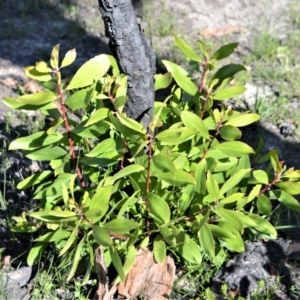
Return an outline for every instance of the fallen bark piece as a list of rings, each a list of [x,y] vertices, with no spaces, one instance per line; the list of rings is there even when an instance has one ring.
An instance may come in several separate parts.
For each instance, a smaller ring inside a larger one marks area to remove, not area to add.
[[[135,262],[127,276],[125,282],[121,282],[118,286],[118,291],[119,297],[123,296],[124,298],[132,300],[141,297],[146,300],[159,300],[168,299],[169,295],[170,295],[175,275],[175,265],[173,259],[169,256],[166,257],[163,263],[157,264],[153,258],[153,252],[148,250],[138,249]]]

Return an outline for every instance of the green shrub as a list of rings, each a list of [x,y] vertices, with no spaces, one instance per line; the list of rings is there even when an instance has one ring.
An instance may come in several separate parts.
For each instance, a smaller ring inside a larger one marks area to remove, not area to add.
[[[59,45],[53,48],[49,65],[44,61],[25,69],[26,75],[43,83],[44,91],[15,98],[5,98],[5,104],[14,109],[37,110],[53,119],[48,129],[17,139],[10,144],[10,150],[22,150],[27,157],[33,160],[50,162],[49,167],[34,174],[18,184],[19,189],[33,188],[38,207],[14,218],[15,224],[12,229],[17,232],[40,232],[27,258],[28,265],[32,265],[50,243],[55,244],[63,261],[69,260],[73,262],[68,279],[73,277],[80,263],[85,263],[86,275],[82,284],[87,283],[90,273],[94,268],[94,250],[99,244],[104,248],[106,265],[113,265],[122,281],[134,262],[137,247],[147,247],[154,250],[155,261],[159,263],[165,259],[167,252],[171,252],[181,263],[200,264],[204,256],[214,263],[218,255],[225,248],[239,253],[244,250],[244,237],[275,239],[277,235],[276,229],[268,221],[274,202],[278,201],[300,213],[300,205],[292,195],[300,194],[300,171],[287,168],[279,159],[275,149],[264,155],[260,155],[261,143],[256,151],[240,140],[243,133],[238,129],[259,120],[259,114],[234,111],[230,106],[226,106],[226,101],[244,92],[245,86],[230,86],[235,74],[246,69],[241,65],[229,64],[215,70],[216,63],[232,54],[237,44],[229,44],[212,53],[199,41],[199,55],[179,37],[175,37],[175,42],[180,51],[187,57],[192,68],[203,75],[197,86],[187,72],[178,65],[166,60],[162,61],[168,72],[156,75],[155,89],[171,88],[172,93],[163,101],[155,102],[154,116],[149,128],[145,129],[137,121],[130,119],[122,112],[126,99],[127,77],[120,73],[115,59],[109,55],[98,55],[84,64],[66,86],[61,79],[61,69],[73,63],[76,57],[76,50],[69,50],[59,66]],[[253,165],[263,163],[267,166],[266,170],[254,169]]]

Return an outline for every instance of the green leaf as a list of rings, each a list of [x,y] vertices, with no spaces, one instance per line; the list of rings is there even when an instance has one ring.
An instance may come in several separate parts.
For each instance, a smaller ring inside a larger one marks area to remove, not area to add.
[[[102,217],[104,214],[102,213],[103,209],[97,208],[93,208],[91,209],[87,208],[86,212],[84,209],[84,213],[83,213],[86,218],[94,223],[98,222]]]
[[[67,218],[75,216],[77,216],[77,214],[75,212],[71,211],[67,211],[53,210],[49,210],[51,211],[47,211],[50,216],[54,216],[60,218]]]
[[[119,172],[114,175],[112,180],[115,182],[116,181],[119,179],[123,178],[131,174],[140,172],[146,169],[143,166],[136,164],[132,165],[127,166],[119,171]]]
[[[263,218],[255,214],[249,213],[248,212],[248,217],[249,217],[259,226],[255,229],[258,230],[260,232],[271,236],[271,238],[275,238],[277,237],[277,233],[276,229],[272,226],[270,222]]]
[[[9,150],[18,150],[16,149],[25,150],[31,150],[37,148],[43,147],[49,145],[54,144],[62,140],[63,139],[63,135],[62,134],[58,134],[48,135],[45,131],[41,131],[33,134],[26,137],[22,137],[15,140],[9,145]]]
[[[17,102],[23,104],[37,106],[46,104],[51,102],[57,99],[57,95],[50,91],[41,91],[43,92],[38,92],[34,94],[29,94],[21,96],[17,98],[16,99]]]
[[[214,100],[227,100],[234,97],[239,95],[245,92],[246,90],[247,89],[243,86],[232,86],[234,87],[229,87],[220,91],[218,91],[214,94],[212,95]]]
[[[53,47],[50,60],[50,65],[51,65],[53,69],[58,69],[59,67],[59,49],[60,45],[58,43],[57,45]]]
[[[231,157],[237,157],[242,156],[246,154],[250,154],[254,153],[254,151],[251,147],[244,143],[239,141],[229,141],[231,142],[226,142],[218,144],[213,147],[214,148],[218,150],[224,154]]]
[[[124,147],[121,140],[116,138],[115,139],[111,138],[108,138],[98,143],[96,147],[86,154],[87,157],[96,157],[100,158],[101,157],[109,159],[117,157],[116,158],[118,159],[123,153],[123,147]]]
[[[263,170],[255,170],[254,172],[253,170],[253,175],[255,179],[256,179],[258,183],[267,184],[269,183],[269,179],[267,173]]]
[[[219,186],[217,181],[215,179],[213,175],[208,170],[207,175],[207,179],[206,184],[207,190],[209,194],[212,198],[214,201],[218,200],[220,189],[219,191]]]
[[[228,222],[220,221],[219,224],[220,227],[224,229],[233,234],[233,237],[228,238],[224,238],[224,244],[229,250],[237,252],[243,252],[244,250],[244,242],[240,234],[234,226]]]
[[[219,227],[219,226],[211,224],[206,224],[207,226],[210,230],[213,236],[217,237],[218,238],[234,238],[234,234],[227,230],[227,229]]]
[[[56,146],[54,147],[48,147],[50,146],[46,147],[30,151],[29,150],[25,151],[24,152],[25,156],[32,160],[41,161],[48,161],[52,160],[57,159],[66,155],[67,153],[66,151],[61,148]]]
[[[151,166],[150,171],[151,169],[151,175],[155,177],[158,172],[166,173],[164,172],[171,172],[174,178],[175,178],[176,169],[174,164],[173,162],[168,156],[162,155],[158,154],[160,155],[155,155],[152,157]]]
[[[43,61],[39,61],[41,62],[37,62],[35,66],[35,68],[38,72],[43,73],[48,73],[52,72],[52,69],[48,67],[47,63]]]
[[[106,229],[111,232],[118,234],[127,234],[132,230],[138,227],[139,225],[139,224],[132,220],[127,219],[123,218],[116,218],[118,219],[113,219],[113,220],[107,223],[106,223],[102,226],[105,230]]]
[[[105,54],[101,54],[91,59],[87,62],[83,64],[79,70],[76,73],[67,87],[67,90],[80,88],[88,86],[92,84],[96,81],[103,77],[106,74],[110,67],[110,61],[109,57]]]
[[[222,207],[216,207],[218,208],[214,209],[214,212],[224,220],[232,225],[237,229],[239,233],[243,233],[244,230],[243,225],[241,221],[235,213],[234,211],[226,209],[220,208]]]
[[[92,115],[85,125],[85,127],[89,126],[102,120],[108,117],[110,112],[110,110],[106,108],[101,108],[97,110],[92,114]]]
[[[138,122],[132,119],[128,118],[122,114],[117,114],[117,117],[122,124],[136,132],[144,134],[146,133],[146,131],[142,125]]]
[[[202,258],[201,253],[199,247],[188,235],[183,233],[184,232],[180,232],[178,236],[176,237],[179,249],[182,256],[186,261],[196,264],[200,264],[202,262]]]
[[[28,266],[32,266],[36,260],[37,259],[41,257],[42,253],[45,249],[47,247],[47,243],[42,242],[38,242],[34,244],[29,253],[27,258],[27,262]]]
[[[169,206],[168,205],[162,198],[155,194],[151,193],[149,193],[149,210],[150,212],[156,219],[160,221],[161,225],[164,224],[168,223],[170,220],[170,215],[171,215]]]
[[[101,226],[93,225],[92,227],[93,235],[95,239],[98,244],[104,246],[111,247],[113,246],[113,242],[111,238],[106,229],[99,227]]]
[[[154,240],[153,245],[153,252],[156,263],[160,263],[164,262],[164,261],[166,257],[166,245],[164,241],[164,240],[161,235],[157,235]]]
[[[195,171],[195,175],[196,184],[195,191],[199,194],[205,195],[206,191],[206,180],[205,176],[206,166],[207,165],[206,160],[199,161],[201,162],[197,164]]]
[[[181,119],[184,125],[189,128],[193,128],[198,130],[202,135],[204,138],[209,139],[210,137],[208,130],[204,124],[200,117],[193,113],[188,111],[182,111],[181,114]]]
[[[263,215],[270,216],[272,209],[272,205],[269,198],[267,196],[263,195],[259,195],[256,202],[258,211]],[[300,213],[300,206],[298,202],[299,210]]]
[[[232,141],[238,139],[240,139],[242,135],[241,131],[237,128],[230,125],[224,125],[226,126],[222,126],[219,132],[220,136],[225,140]]]
[[[111,258],[113,264],[116,269],[119,276],[124,283],[126,279],[126,278],[124,273],[121,260],[117,251],[115,248],[110,247],[109,250],[109,251]]]
[[[282,162],[279,161],[278,155],[274,150],[270,150],[269,152],[270,156],[271,164],[276,174],[280,174],[282,171]]]
[[[177,36],[174,37],[175,43],[176,45],[179,49],[185,56],[191,60],[198,62],[202,61],[201,60],[201,59],[198,55],[192,48],[191,46],[187,44],[184,40]]]
[[[72,133],[84,138],[97,138],[104,134],[109,128],[109,123],[104,121],[100,121],[95,123],[94,124],[87,127],[85,127],[87,120],[86,120],[77,125],[76,126],[72,131]]]
[[[178,128],[171,128],[163,131],[156,135],[156,138],[162,142],[162,145],[176,145],[184,142],[193,138],[198,132],[198,130],[194,128],[191,128],[182,127]]]
[[[225,58],[229,56],[233,53],[235,49],[238,45],[238,43],[230,43],[232,44],[228,44],[221,47],[215,52],[212,58],[213,59],[220,60]]]
[[[66,53],[64,58],[61,64],[61,68],[71,65],[75,60],[76,58],[76,49],[72,49],[70,50]]]
[[[102,187],[98,188],[96,192],[92,198],[89,205],[89,208],[99,208],[101,211],[100,219],[106,214],[109,207],[109,201],[111,197],[112,189],[113,187],[110,185],[109,185]]]
[[[290,181],[284,181],[280,182],[276,182],[275,185],[282,190],[287,193],[291,195],[296,195],[300,194],[300,182]]]
[[[44,171],[36,173],[28,177],[17,184],[17,188],[19,189],[23,189],[28,188],[34,185],[36,185],[44,181],[44,179],[48,178],[52,173],[52,171],[48,170],[50,171]]]
[[[60,253],[59,256],[62,256],[65,252],[69,250],[69,249],[75,241],[77,238],[78,230],[80,223],[81,225],[81,220],[78,220],[75,226],[66,243]]]
[[[81,253],[84,243],[86,239],[86,235],[84,235],[84,236],[80,241],[76,248],[75,254],[73,259],[73,263],[69,274],[67,280],[68,282],[74,276],[81,258]]]
[[[199,234],[199,238],[201,246],[208,255],[213,260],[215,256],[215,245],[213,236],[211,231],[208,225],[206,224],[204,224],[204,225],[200,230],[198,234]]]
[[[36,242],[54,242],[56,243],[69,237],[71,232],[67,231],[60,229],[59,229],[53,232],[49,232],[41,236],[34,240]]]
[[[172,80],[172,74],[169,72],[168,72],[164,74],[157,74],[153,77],[155,77],[155,91],[166,88],[171,84]]]
[[[219,79],[219,82],[221,82],[226,78],[230,78],[234,77],[235,74],[241,71],[245,71],[246,69],[243,65],[235,64],[230,64],[222,67],[212,76],[211,81],[212,81],[215,79]]]
[[[166,60],[162,60],[162,62],[165,66],[168,71],[169,72],[173,74],[175,72],[183,76],[187,76],[190,74],[180,66],[170,61]]]
[[[234,187],[237,186],[240,181],[249,173],[251,169],[242,169],[230,177],[223,185],[220,190],[220,196],[225,194],[228,191]]]
[[[272,196],[279,201],[287,207],[299,213],[300,213],[300,205],[298,201],[292,196],[286,192],[281,190],[273,190],[275,191],[270,191],[270,195],[274,195]]]
[[[198,91],[198,87],[195,84],[190,77],[188,77],[184,76],[179,73],[175,72],[173,72],[172,75],[174,79],[180,88],[188,94],[194,96],[196,95]]]
[[[67,106],[73,110],[81,109],[86,107],[92,97],[94,90],[94,86],[92,86],[92,88],[80,90],[74,93],[67,99],[66,104]]]
[[[229,118],[229,119],[226,123],[226,125],[230,125],[236,127],[241,127],[246,126],[255,122],[259,120],[261,116],[255,113],[250,113],[244,112],[246,113],[241,113],[236,116]]]
[[[48,73],[50,72],[42,72],[42,73],[36,70],[36,68],[32,66],[27,66],[29,67],[25,67],[24,69],[26,76],[32,79],[37,80],[41,82],[47,82],[51,80],[52,78],[51,74]]]
[[[183,187],[181,191],[182,193],[179,202],[179,209],[181,213],[181,215],[183,215],[190,205],[191,201],[193,200],[193,196],[194,190],[195,189],[194,185],[190,184],[188,184]]]

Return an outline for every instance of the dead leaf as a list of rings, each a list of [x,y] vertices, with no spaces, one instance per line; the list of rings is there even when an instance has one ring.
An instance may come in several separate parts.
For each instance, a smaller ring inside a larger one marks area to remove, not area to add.
[[[210,27],[200,31],[200,34],[206,38],[212,37],[215,36],[215,37],[229,35],[235,33],[244,33],[248,31],[244,28],[240,27],[236,25],[230,24],[226,24],[225,26],[221,27]]]
[[[27,80],[24,86],[24,91],[28,93],[34,93],[32,94],[42,91],[41,87],[40,86],[37,82],[34,81],[29,79],[30,80]]]

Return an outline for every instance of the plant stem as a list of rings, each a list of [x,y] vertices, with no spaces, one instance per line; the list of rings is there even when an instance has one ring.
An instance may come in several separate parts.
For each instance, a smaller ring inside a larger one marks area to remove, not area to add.
[[[149,133],[149,139],[148,162],[147,170],[146,187],[146,203],[145,201],[146,207],[146,227],[148,236],[150,236],[150,229],[149,210],[149,199],[150,185],[150,181],[151,173],[150,169],[152,158],[153,137],[153,136],[153,132]]]

